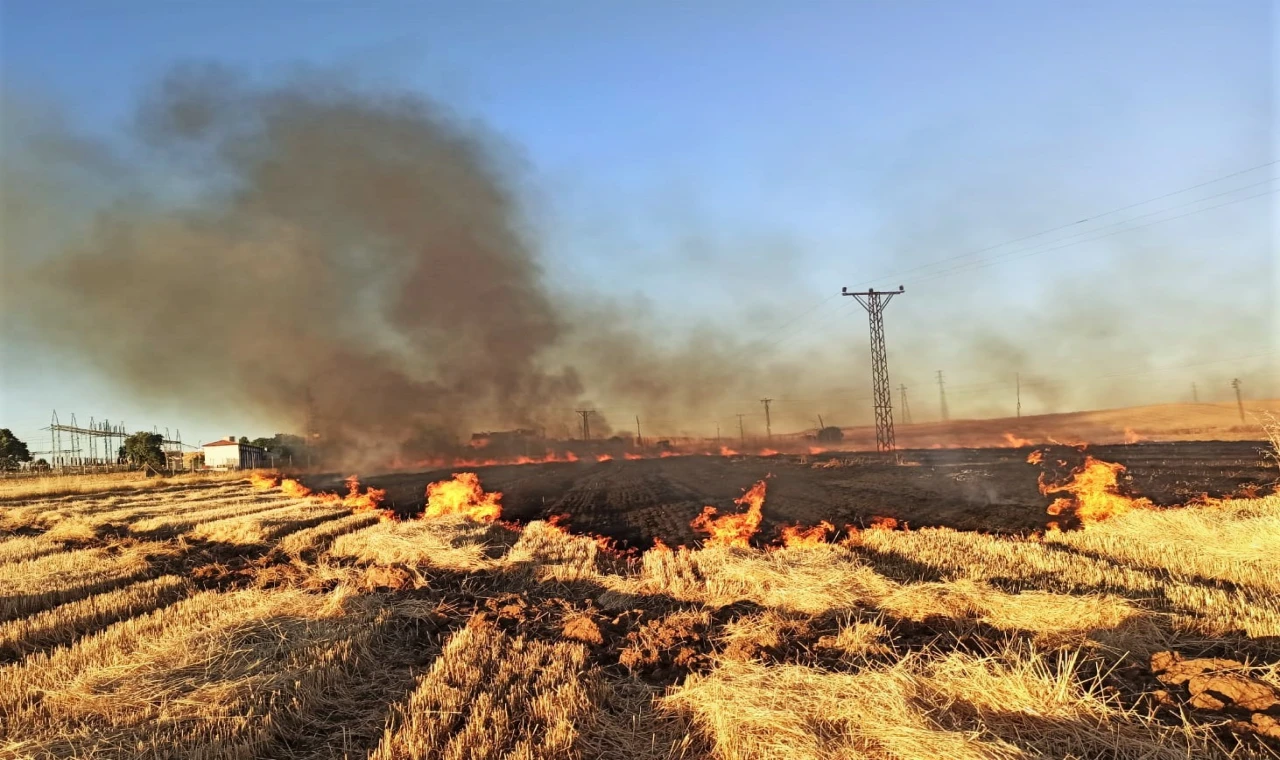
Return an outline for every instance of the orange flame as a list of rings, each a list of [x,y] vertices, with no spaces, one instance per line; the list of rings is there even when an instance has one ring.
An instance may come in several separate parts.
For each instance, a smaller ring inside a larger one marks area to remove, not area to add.
[[[642,455],[628,452],[624,454],[624,459],[629,460],[639,460],[644,458]]]
[[[1010,432],[1005,432],[1003,435],[1004,439],[1010,447],[1019,448],[1034,445],[1033,441],[1028,439],[1022,438]]]
[[[292,498],[304,498],[312,495],[313,491],[296,479],[286,477],[281,480],[280,485],[281,490],[288,496]]]
[[[248,479],[255,489],[262,491],[268,491],[281,484],[279,473],[269,472],[264,475],[259,472],[249,472]]]
[[[1072,477],[1067,483],[1057,486],[1050,486],[1041,481],[1040,490],[1042,494],[1066,493],[1070,496],[1057,498],[1047,510],[1050,515],[1073,514],[1084,524],[1099,522],[1125,513],[1134,509],[1145,509],[1152,506],[1148,499],[1127,497],[1117,492],[1117,478],[1125,469],[1124,465],[1099,460],[1087,454],[1083,465],[1072,472]]]
[[[893,517],[883,516],[872,516],[870,523],[870,527],[876,529],[893,530],[899,526],[899,521]],[[902,526],[905,528],[905,524]]]
[[[721,456],[729,457],[738,455],[738,452],[729,447],[721,445],[719,451]]]
[[[601,454],[596,457],[597,462],[609,462],[613,460],[612,456],[608,454]]]
[[[779,452],[770,448],[765,448],[760,450],[759,456],[765,457],[776,456]]]
[[[691,527],[696,531],[708,534],[709,538],[704,542],[704,546],[724,546],[746,548],[750,547],[750,540],[758,530],[762,517],[762,507],[766,491],[766,481],[760,480],[734,502],[740,506],[746,505],[748,508],[746,512],[717,517],[718,511],[713,505],[704,507],[703,512],[691,522]]]
[[[672,549],[658,537],[654,537],[653,541],[653,545],[649,551],[652,551],[656,553],[672,553]]]
[[[1042,451],[1038,450],[1034,450],[1026,457],[1026,463],[1035,465],[1042,463],[1044,456]]]
[[[808,453],[811,455],[816,455],[824,453],[829,450],[824,447],[818,446],[808,446]]]
[[[345,480],[348,488],[348,493],[342,500],[344,505],[354,511],[367,511],[378,510],[386,495],[385,489],[379,489],[371,487],[366,488],[365,493],[361,494],[358,476],[353,475]]]
[[[276,473],[261,474],[253,470],[249,475],[249,479],[253,487],[260,490],[268,490],[276,488],[280,483],[280,476]]]
[[[822,521],[817,525],[806,529],[799,526],[784,526],[781,531],[781,537],[783,546],[788,548],[806,546],[814,546],[826,544],[830,535],[834,532],[835,528],[832,524],[826,521]]]
[[[453,479],[428,484],[426,492],[427,502],[424,518],[430,518],[455,514],[464,515],[474,520],[486,522],[493,522],[501,516],[500,502],[502,494],[498,492],[487,493],[482,489],[477,474],[470,472],[454,473]]]
[[[1130,428],[1126,427],[1124,430],[1124,444],[1131,444],[1139,442],[1143,439],[1139,433]]]

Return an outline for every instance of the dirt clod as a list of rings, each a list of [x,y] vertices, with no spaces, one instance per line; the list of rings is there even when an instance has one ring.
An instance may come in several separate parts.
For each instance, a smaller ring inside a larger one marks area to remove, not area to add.
[[[570,617],[564,622],[563,633],[565,638],[593,645],[601,645],[605,642],[600,628],[590,616],[582,614]]]

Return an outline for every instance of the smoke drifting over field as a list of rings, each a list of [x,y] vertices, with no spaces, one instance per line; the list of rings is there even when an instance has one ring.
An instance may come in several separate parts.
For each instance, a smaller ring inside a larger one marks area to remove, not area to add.
[[[501,145],[422,99],[376,96],[311,82],[269,89],[255,88],[221,70],[184,70],[166,80],[139,109],[137,169],[126,173],[116,161],[85,166],[86,151],[101,156],[100,148],[47,133],[39,139],[39,172],[50,178],[85,169],[130,191],[97,217],[88,232],[55,253],[17,263],[30,288],[14,292],[14,313],[24,313],[41,338],[77,353],[139,394],[258,409],[271,423],[298,430],[311,410],[325,436],[363,446],[430,452],[479,425],[544,426],[570,417],[573,407],[591,402],[577,364],[585,365],[607,391],[677,413],[747,379],[751,363],[723,361],[708,338],[698,356],[668,356],[619,323],[617,314],[574,314],[556,304],[509,185],[518,175]],[[163,178],[175,192],[137,194],[149,175]],[[593,419],[593,433],[607,432],[604,416]]]
[[[221,69],[180,69],[145,99],[128,143],[107,148],[54,130],[40,133],[6,169],[6,276],[24,287],[7,289],[6,310],[44,344],[74,353],[142,397],[189,401],[206,412],[251,408],[267,428],[301,430],[310,412],[324,435],[378,460],[445,450],[475,428],[539,426],[564,433],[575,409],[600,405],[639,411],[655,432],[707,431],[716,403],[728,397],[754,412],[758,396],[818,398],[865,392],[868,362],[856,353],[782,359],[753,352],[751,340],[691,323],[688,333],[671,342],[652,339],[644,321],[599,295],[567,301],[558,296],[518,201],[522,166],[508,146],[420,97],[372,94],[317,80],[261,88]],[[957,360],[995,366],[1006,377],[1022,366],[1023,347],[980,330],[946,348]],[[936,343],[932,327],[903,321],[896,337],[902,356]],[[776,429],[812,426],[814,407],[777,405]],[[1052,320],[1065,336],[1080,324],[1057,311],[1037,326],[1043,331]],[[98,211],[91,224],[80,228],[76,205]],[[593,434],[608,433],[607,414],[592,419]],[[895,384],[906,364],[895,359]],[[922,381],[933,368],[913,368]]]

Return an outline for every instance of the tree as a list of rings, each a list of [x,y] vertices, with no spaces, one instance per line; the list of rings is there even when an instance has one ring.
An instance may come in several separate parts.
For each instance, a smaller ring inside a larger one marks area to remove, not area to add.
[[[162,448],[163,436],[158,434],[139,431],[127,437],[120,451],[122,457],[131,467],[141,467],[148,465],[156,469],[164,467],[165,463],[165,456]]]
[[[17,470],[22,463],[31,461],[32,457],[26,443],[15,437],[9,429],[0,429],[0,470]]]
[[[305,444],[305,440],[300,436],[278,433],[269,438],[260,437],[248,442],[252,445],[265,449],[271,456],[281,461],[287,460],[296,453],[300,454]]]

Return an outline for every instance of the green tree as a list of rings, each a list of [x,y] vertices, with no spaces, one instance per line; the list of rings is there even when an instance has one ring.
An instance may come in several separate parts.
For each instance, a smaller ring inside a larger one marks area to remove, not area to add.
[[[276,460],[284,461],[295,454],[300,453],[306,441],[300,436],[278,433],[269,438],[265,437],[256,438],[249,442],[253,445],[266,449]]]
[[[145,465],[149,465],[157,469],[164,467],[165,463],[165,456],[162,448],[163,436],[158,434],[139,431],[126,438],[120,452],[125,461],[132,467],[141,467]]]
[[[26,443],[15,437],[9,429],[0,429],[0,470],[15,470],[19,468],[20,463],[29,462],[32,458]]]

